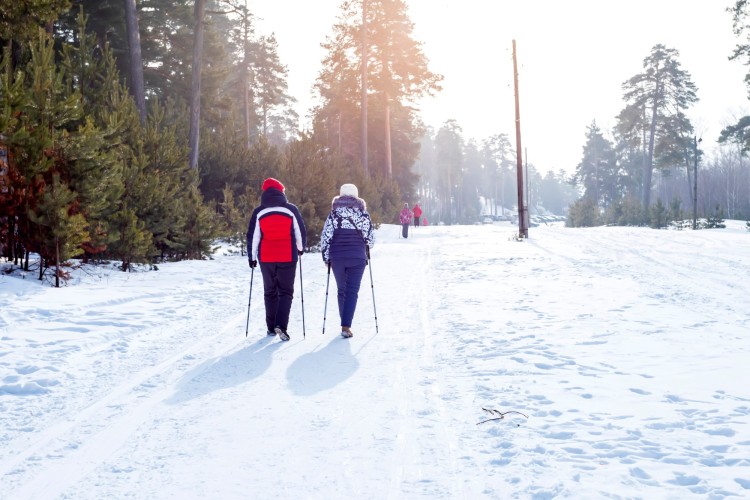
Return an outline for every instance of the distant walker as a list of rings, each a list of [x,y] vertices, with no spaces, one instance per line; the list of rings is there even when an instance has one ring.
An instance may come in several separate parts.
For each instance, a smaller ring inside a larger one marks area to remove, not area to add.
[[[402,210],[400,211],[399,218],[400,222],[402,225],[402,237],[406,239],[408,236],[408,232],[412,219],[412,211],[408,208],[408,203],[404,203]]]

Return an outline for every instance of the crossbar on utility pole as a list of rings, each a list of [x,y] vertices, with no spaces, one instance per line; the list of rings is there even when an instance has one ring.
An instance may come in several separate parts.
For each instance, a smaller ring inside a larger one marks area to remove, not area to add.
[[[516,52],[516,40],[512,40],[513,54],[514,86],[515,92],[515,115],[516,137],[517,175],[518,208],[519,226],[519,238],[528,238],[528,224],[524,199],[523,165],[521,140],[519,96],[518,85],[517,59]]]

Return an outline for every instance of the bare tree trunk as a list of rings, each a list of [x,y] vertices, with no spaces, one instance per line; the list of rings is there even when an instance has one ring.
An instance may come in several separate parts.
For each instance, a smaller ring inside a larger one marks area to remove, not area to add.
[[[368,158],[368,130],[367,126],[368,116],[367,102],[368,82],[367,78],[368,74],[368,68],[367,61],[368,57],[367,36],[366,10],[367,0],[362,0],[362,35],[361,88],[361,160],[365,173],[369,173]]]
[[[141,123],[145,125],[147,114],[145,100],[144,80],[138,19],[137,17],[136,0],[124,0],[128,41],[130,65],[130,74],[131,92],[134,98],[139,114]]]
[[[644,164],[643,195],[643,206],[644,210],[648,210],[650,203],[650,201],[653,168],[653,157],[655,136],[656,116],[656,108],[654,110],[649,135],[648,149],[645,163]]]
[[[647,214],[650,205],[651,187],[653,168],[653,162],[655,142],[656,124],[659,108],[661,105],[660,99],[662,90],[662,83],[658,80],[656,86],[651,119],[649,132],[648,153],[647,160],[644,166],[643,197],[643,207]],[[657,74],[656,79],[660,78],[660,72],[657,67]]]
[[[390,111],[389,96],[387,92],[385,94],[385,116],[384,120],[385,128],[385,143],[386,165],[386,177],[391,180],[392,177],[392,159],[391,142],[390,119]]]
[[[243,101],[244,117],[245,139],[246,146],[249,148],[251,143],[250,124],[250,107],[249,90],[246,76],[243,76],[242,81],[243,79]]]
[[[263,133],[263,137],[267,137],[267,123],[268,107],[264,104],[262,110],[263,108],[263,123],[262,127]]]
[[[201,89],[201,73],[203,46],[205,7],[205,0],[196,0],[194,10],[195,23],[194,34],[194,46],[192,68],[192,84],[190,108],[189,155],[189,166],[196,169],[198,165],[199,143],[200,111]]]
[[[248,78],[249,66],[249,28],[250,30],[249,14],[247,8],[247,0],[245,0],[245,6],[243,22],[243,32],[244,54],[242,79],[243,95],[243,101],[244,121],[246,145],[249,149],[251,143],[250,124],[250,107],[249,84]]]
[[[60,267],[60,263],[59,242],[59,238],[56,237],[55,240],[56,265],[55,268],[55,287],[59,289]]]

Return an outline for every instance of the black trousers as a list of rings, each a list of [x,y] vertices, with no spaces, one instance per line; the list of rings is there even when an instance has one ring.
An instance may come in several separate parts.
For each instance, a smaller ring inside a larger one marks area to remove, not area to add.
[[[262,274],[264,286],[264,295],[267,329],[272,332],[276,326],[286,333],[294,292],[294,283],[296,275],[296,262],[282,263],[259,263],[260,267]]]
[[[402,237],[404,238],[408,238],[408,231],[410,224],[408,223],[403,223],[402,226]]]

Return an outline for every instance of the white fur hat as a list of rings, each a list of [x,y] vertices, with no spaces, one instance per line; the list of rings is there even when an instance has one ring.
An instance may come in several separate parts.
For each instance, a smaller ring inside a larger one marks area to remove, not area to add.
[[[353,197],[358,198],[358,188],[353,184],[343,184],[340,189],[340,196],[349,196]]]

